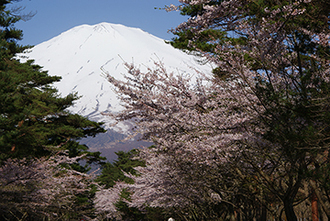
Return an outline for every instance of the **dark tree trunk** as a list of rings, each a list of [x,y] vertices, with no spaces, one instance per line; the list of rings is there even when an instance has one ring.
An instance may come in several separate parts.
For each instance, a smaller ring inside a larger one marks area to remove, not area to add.
[[[284,209],[287,220],[288,221],[297,221],[297,218],[295,212],[294,213],[293,202],[290,200],[285,200],[284,203]]]
[[[261,212],[260,221],[267,221],[267,210],[265,206],[263,205],[262,204]]]

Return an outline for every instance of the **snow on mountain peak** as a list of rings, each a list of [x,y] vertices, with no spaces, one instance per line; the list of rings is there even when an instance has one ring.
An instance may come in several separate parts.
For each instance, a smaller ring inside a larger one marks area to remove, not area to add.
[[[137,28],[132,28],[117,24],[103,23],[93,25],[83,25],[75,27],[47,41],[33,47],[30,51],[24,55],[30,59],[34,59],[36,64],[42,65],[46,71],[51,75],[61,76],[62,80],[54,85],[59,91],[64,96],[70,93],[78,92],[81,97],[70,110],[94,120],[106,122],[106,128],[112,120],[100,113],[107,111],[114,112],[122,109],[113,91],[102,70],[117,78],[121,78],[127,71],[124,65],[125,62],[137,64],[142,68],[154,66],[154,61],[161,61],[169,71],[184,73],[194,73],[192,67],[204,72],[210,72],[211,67],[206,65],[202,66],[197,62],[195,57],[174,48],[163,40]],[[122,129],[124,132],[128,129],[123,125],[116,130]]]

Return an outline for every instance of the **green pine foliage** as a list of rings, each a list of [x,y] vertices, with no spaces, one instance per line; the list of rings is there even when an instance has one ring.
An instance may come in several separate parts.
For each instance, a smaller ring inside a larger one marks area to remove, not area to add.
[[[89,136],[95,136],[96,134],[104,131],[100,123],[93,122],[84,117],[69,112],[67,108],[73,105],[74,101],[80,98],[75,94],[71,94],[65,97],[60,97],[56,89],[51,84],[60,80],[61,78],[57,76],[49,76],[46,71],[42,71],[40,66],[36,65],[31,60],[21,64],[14,56],[18,53],[22,53],[27,48],[17,44],[18,40],[22,39],[22,31],[15,29],[13,25],[20,20],[20,16],[13,16],[10,11],[5,8],[12,1],[0,1],[0,67],[0,162],[9,158],[38,157],[50,154],[53,150],[66,149],[70,151],[70,156],[79,155],[86,152],[87,148],[77,143],[77,139]],[[89,153],[89,157],[92,158],[93,154]],[[98,153],[94,157],[99,157]]]
[[[214,52],[215,47],[216,45],[210,40],[219,41],[224,41],[225,34],[223,31],[219,30],[214,30],[210,29],[210,30],[203,31],[200,36],[197,37],[199,38],[195,38],[191,31],[181,32],[174,33],[179,37],[173,38],[171,42],[169,42],[173,47],[184,50],[188,50],[189,52],[199,50],[205,51]],[[192,41],[194,41],[194,44],[191,44]]]
[[[200,50],[206,52],[214,52],[215,46],[225,41],[230,41],[233,45],[238,44],[245,44],[244,38],[241,36],[238,40],[237,37],[240,33],[235,34],[236,30],[231,28],[227,29],[221,29],[215,25],[218,21],[216,17],[213,25],[211,25],[197,37],[189,30],[182,32],[176,31],[172,32],[178,37],[174,37],[169,43],[176,48],[192,51]],[[313,4],[307,3],[304,6],[309,13],[307,17],[300,18],[300,21],[282,18],[290,29],[295,29],[306,28],[307,30],[318,31],[327,29],[329,24],[327,18],[330,12],[330,3],[326,0],[314,1]],[[248,17],[251,23],[260,21],[261,17],[268,17],[267,13],[265,12],[265,8],[272,10],[279,8],[279,6],[288,5],[292,2],[284,0],[277,1],[260,0],[256,1],[242,1],[242,7],[246,8],[248,13],[241,14],[237,19]],[[188,16],[192,18],[196,16],[202,15],[205,11],[200,3],[199,5],[184,5],[180,11],[183,16]],[[301,49],[304,49],[309,52],[315,49],[313,43],[311,43],[310,39],[306,39],[306,35],[302,35],[298,36],[295,36],[301,44]],[[218,5],[224,0],[212,0],[203,5]],[[297,30],[296,34],[298,34]]]
[[[117,181],[122,181],[130,184],[134,182],[130,177],[125,176],[124,172],[127,173],[137,176],[137,172],[134,168],[134,167],[141,166],[145,166],[145,163],[141,161],[133,159],[133,158],[138,152],[138,150],[134,149],[128,152],[120,151],[115,153],[118,157],[119,158],[112,163],[105,163],[102,167],[102,171],[101,175],[95,180],[100,184],[105,186],[105,188],[110,188],[114,186]]]

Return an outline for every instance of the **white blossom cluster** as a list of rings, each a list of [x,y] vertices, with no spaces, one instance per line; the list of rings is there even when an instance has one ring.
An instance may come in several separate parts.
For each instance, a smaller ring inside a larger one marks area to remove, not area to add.
[[[85,173],[81,173],[71,169],[65,168],[61,165],[64,163],[69,164],[77,161],[81,157],[70,158],[64,154],[57,153],[59,154],[47,158],[33,159],[7,159],[0,168],[0,192],[3,197],[0,204],[1,208],[9,211],[14,208],[19,208],[23,211],[34,211],[49,217],[57,216],[61,215],[53,212],[49,213],[47,212],[47,208],[56,208],[60,209],[66,208],[70,209],[77,194],[85,192],[91,182],[91,177]]]
[[[221,201],[229,195],[224,188],[213,183],[229,179],[223,175],[227,171],[236,170],[238,175],[245,176],[241,173],[250,174],[257,170],[262,176],[257,182],[264,179],[270,185],[270,180],[280,180],[281,175],[286,174],[284,168],[277,168],[279,145],[263,139],[267,126],[268,115],[264,113],[278,106],[282,103],[266,103],[259,93],[270,84],[275,95],[279,94],[283,102],[295,104],[297,98],[283,92],[290,90],[297,91],[302,83],[298,80],[303,68],[295,64],[300,55],[294,50],[296,40],[287,29],[283,28],[289,20],[297,16],[303,16],[306,12],[304,5],[311,1],[297,1],[273,10],[266,8],[264,17],[257,22],[252,22],[246,14],[243,0],[226,0],[210,6],[209,1],[199,0],[181,0],[182,5],[204,5],[204,13],[191,18],[172,31],[176,32],[192,31],[196,37],[205,30],[211,28],[227,31],[234,35],[245,37],[246,44],[233,46],[232,42],[212,43],[217,44],[213,52],[200,51],[208,61],[215,63],[224,75],[223,77],[211,77],[198,73],[197,81],[180,74],[169,73],[161,63],[155,63],[157,68],[142,72],[133,65],[127,64],[128,73],[123,81],[109,76],[109,80],[114,87],[124,104],[125,110],[116,116],[119,121],[130,119],[136,120],[138,127],[137,133],[143,134],[144,138],[155,143],[155,148],[141,150],[140,159],[146,160],[147,166],[137,168],[141,175],[133,178],[136,184],[130,185],[120,183],[111,194],[107,189],[108,199],[102,199],[98,196],[99,209],[115,214],[115,209],[111,204],[118,199],[119,187],[129,189],[132,193],[130,205],[139,208],[146,206],[163,207],[184,206],[194,202]],[[320,72],[313,72],[315,78],[329,82],[329,61],[319,58],[313,54],[305,54],[313,59],[322,67]],[[315,33],[308,30],[301,30],[317,44],[329,47],[329,33]],[[297,118],[295,124],[308,125],[304,120]],[[171,5],[168,10],[177,10],[176,6]],[[307,87],[319,87],[311,84]],[[107,204],[107,209],[100,207]],[[261,66],[258,70],[253,66]],[[266,174],[271,172],[271,178]]]

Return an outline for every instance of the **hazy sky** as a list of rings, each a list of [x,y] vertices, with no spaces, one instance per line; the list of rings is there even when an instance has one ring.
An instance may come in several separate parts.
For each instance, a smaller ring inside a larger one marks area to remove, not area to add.
[[[106,22],[125,25],[131,27],[137,27],[156,36],[168,40],[174,36],[166,31],[175,27],[187,18],[181,15],[177,12],[168,12],[154,8],[164,8],[165,5],[178,4],[178,0],[22,0],[21,2],[13,4],[15,6],[25,6],[24,14],[31,12],[36,13],[32,19],[25,22],[21,21],[14,26],[22,30],[24,34],[23,40],[18,43],[25,45],[35,45],[50,39],[69,29],[82,24],[89,24],[91,25]]]

